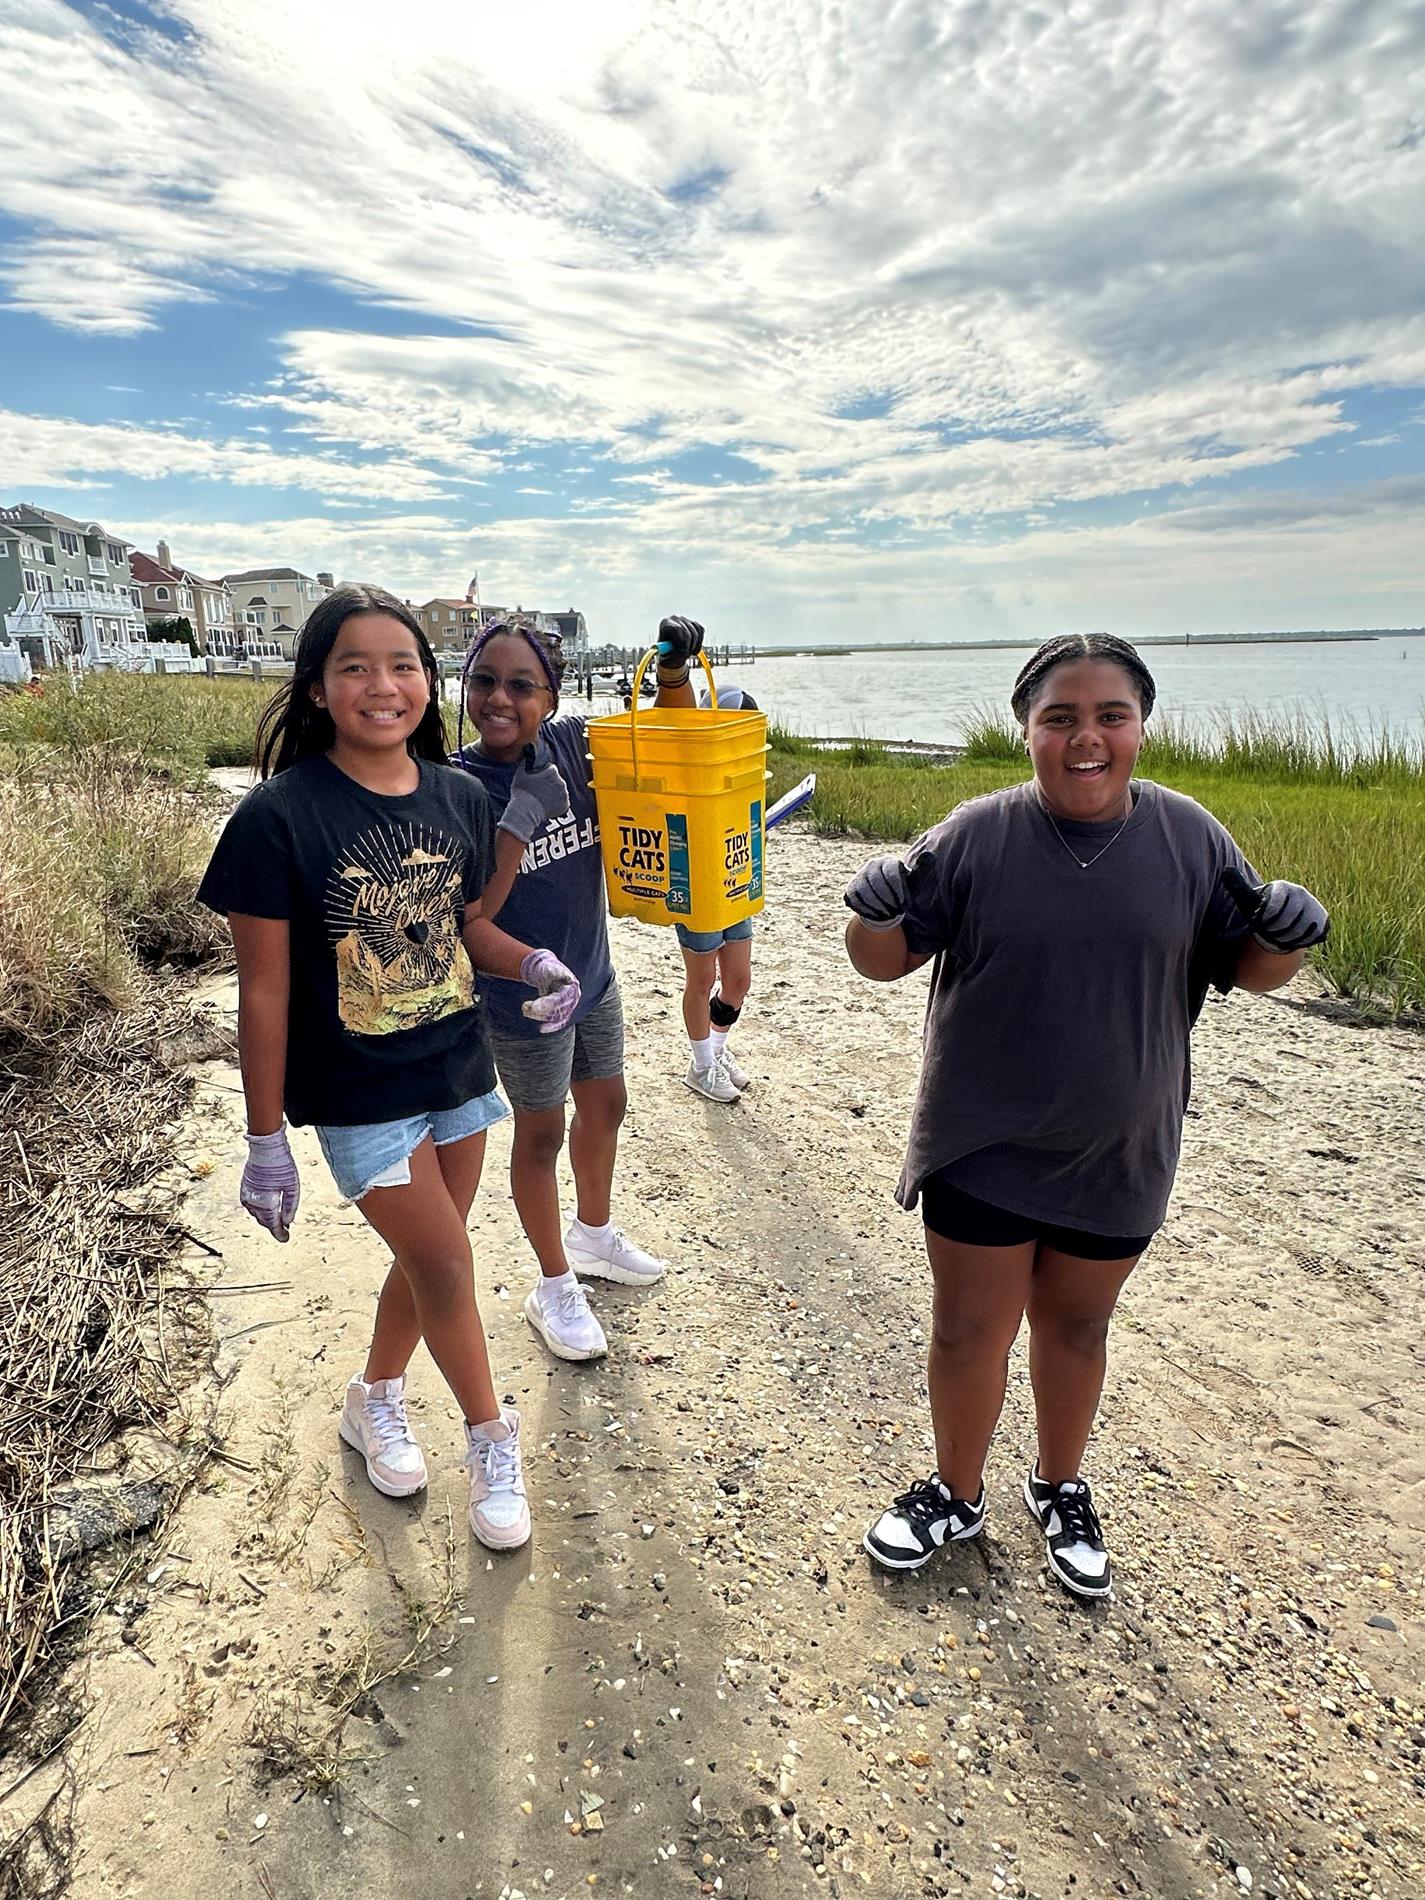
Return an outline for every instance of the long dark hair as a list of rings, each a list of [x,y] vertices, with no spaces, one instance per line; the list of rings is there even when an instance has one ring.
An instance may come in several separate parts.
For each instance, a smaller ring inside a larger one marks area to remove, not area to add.
[[[464,725],[468,676],[491,639],[506,635],[522,637],[531,645],[553,695],[550,717],[557,711],[560,692],[567,664],[560,642],[543,633],[532,625],[513,618],[491,622],[474,639],[462,667],[457,725],[457,760],[464,766]]]
[[[1025,664],[1016,678],[1011,697],[1011,710],[1022,728],[1027,725],[1029,714],[1050,672],[1063,662],[1086,658],[1107,660],[1123,668],[1133,681],[1139,699],[1142,718],[1146,721],[1156,700],[1156,682],[1135,647],[1121,638],[1104,633],[1060,635],[1042,644]]]
[[[429,705],[406,745],[411,757],[446,763],[447,749],[441,705],[438,664],[429,642],[408,607],[385,589],[372,585],[352,583],[337,588],[318,604],[306,621],[295,645],[293,677],[279,689],[263,713],[257,730],[256,763],[262,779],[284,771],[299,760],[328,752],[335,742],[335,727],[328,710],[313,703],[311,687],[320,683],[325,665],[342,627],[349,618],[364,614],[385,614],[399,621],[415,638],[431,694]]]

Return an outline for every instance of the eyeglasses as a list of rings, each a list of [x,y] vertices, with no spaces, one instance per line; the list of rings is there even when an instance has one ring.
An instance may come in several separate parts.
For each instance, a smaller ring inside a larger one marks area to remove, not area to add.
[[[476,668],[467,677],[467,687],[470,692],[486,697],[502,685],[513,701],[528,701],[538,692],[550,690],[545,683],[521,675],[504,679],[486,668]]]

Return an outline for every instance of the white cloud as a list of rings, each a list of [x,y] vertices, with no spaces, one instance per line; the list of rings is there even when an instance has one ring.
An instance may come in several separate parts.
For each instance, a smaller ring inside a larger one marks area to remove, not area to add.
[[[452,476],[393,459],[361,465],[329,456],[283,452],[257,440],[210,440],[184,430],[123,424],[97,424],[0,410],[0,441],[5,482],[17,488],[73,486],[98,472],[147,480],[180,477],[206,482],[224,482],[247,488],[290,488],[328,494],[365,497],[367,501],[449,500]]]
[[[460,534],[323,518],[446,498],[478,479],[529,476],[526,495],[603,469],[617,498],[577,494],[559,520],[493,522],[478,537],[536,594],[593,573],[610,611],[629,612],[639,578],[678,574],[752,613],[754,583],[782,615],[845,612],[848,590],[912,617],[967,571],[1055,559],[1078,586],[1145,585],[1141,547],[1182,549],[1181,583],[1202,590],[1179,490],[1213,491],[1348,436],[1353,391],[1425,383],[1425,160],[1412,81],[1425,48],[1425,14],[1380,0],[1158,8],[1143,0],[1089,0],[1072,10],[924,0],[889,12],[717,0],[694,13],[637,0],[508,11],[430,0],[392,20],[377,0],[348,0],[338,33],[319,0],[170,0],[185,43],[129,26],[122,41],[59,0],[13,0],[0,27],[0,208],[22,226],[0,261],[10,302],[80,333],[119,334],[166,322],[170,307],[301,274],[401,314],[405,337],[316,322],[281,337],[282,376],[231,398],[284,432],[238,440],[14,415],[2,447],[8,484],[71,485],[121,473],[306,490],[324,505],[299,531],[370,560],[455,560]],[[1156,491],[1155,528],[1056,530],[1031,515]],[[1254,546],[1284,588],[1303,568],[1277,562],[1282,529],[1257,521]],[[1201,506],[1232,547],[1250,530]],[[717,465],[694,482],[680,458],[701,453]]]

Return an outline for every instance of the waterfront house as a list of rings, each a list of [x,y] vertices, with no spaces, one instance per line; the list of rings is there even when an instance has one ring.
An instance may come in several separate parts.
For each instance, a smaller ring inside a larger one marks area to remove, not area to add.
[[[230,659],[236,644],[231,590],[225,582],[206,579],[174,564],[167,542],[159,541],[156,558],[136,549],[130,553],[130,567],[140,594],[141,608],[147,625],[180,617],[189,620],[199,653]]]
[[[224,575],[221,583],[230,589],[235,636],[248,657],[292,658],[296,638],[314,607],[334,589],[333,574],[323,572],[311,577],[291,567],[270,567]]]
[[[27,677],[30,668],[103,666],[123,670],[151,670],[156,656],[147,639],[138,588],[130,571],[130,545],[94,521],[84,522],[52,510],[21,503],[0,509],[0,642],[7,653],[0,676]]]

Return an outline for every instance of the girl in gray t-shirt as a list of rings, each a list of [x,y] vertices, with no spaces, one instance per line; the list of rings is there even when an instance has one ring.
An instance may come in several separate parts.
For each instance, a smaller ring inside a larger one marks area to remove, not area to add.
[[[1028,783],[964,803],[899,856],[874,859],[848,886],[847,952],[862,975],[889,982],[935,959],[924,1032],[922,1073],[897,1200],[921,1208],[935,1288],[929,1383],[939,1471],[908,1489],[866,1532],[865,1547],[886,1568],[916,1569],[947,1541],[977,1536],[984,1523],[983,1461],[1004,1400],[1007,1353],[1027,1313],[1039,1446],[1023,1489],[1057,1578],[1076,1595],[1105,1596],[1112,1586],[1109,1560],[1081,1463],[1103,1383],[1107,1327],[1120,1290],[1164,1217],[1190,1088],[1189,1032],[1209,987],[1272,991],[1288,981],[1329,927],[1326,912],[1310,891],[1282,881],[1262,884],[1227,831],[1194,800],[1133,776],[1156,687],[1136,649],[1108,635],[1050,640],[1021,670],[1011,701],[1034,771]]]

